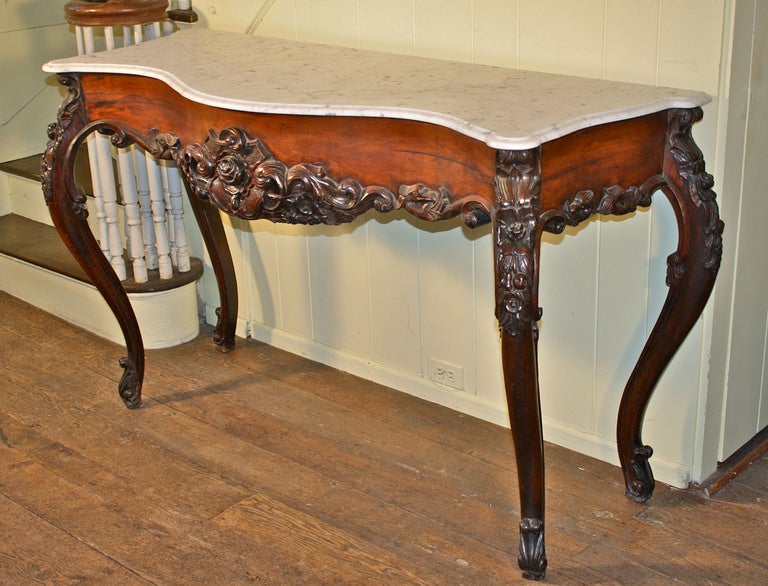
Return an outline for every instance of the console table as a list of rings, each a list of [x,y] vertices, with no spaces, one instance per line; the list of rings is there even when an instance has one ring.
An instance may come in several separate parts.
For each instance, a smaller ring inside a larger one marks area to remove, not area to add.
[[[133,47],[50,62],[43,69],[57,74],[67,91],[42,162],[44,193],[59,233],[115,313],[128,345],[118,392],[128,407],[140,407],[144,362],[142,338],[128,298],[88,227],[85,197],[73,181],[74,154],[90,132],[107,133],[118,147],[134,142],[159,158],[173,160],[181,170],[216,275],[221,301],[214,339],[223,351],[232,350],[238,301],[234,269],[218,210],[243,218],[306,224],[349,222],[366,211],[404,209],[421,219],[435,221],[460,215],[469,228],[492,222],[496,301],[506,393],[517,462],[521,505],[519,565],[525,578],[543,578],[547,562],[544,544],[544,465],[537,368],[539,251],[542,232],[559,232],[596,214],[624,214],[651,203],[652,193],[661,190],[673,205],[679,231],[678,249],[668,258],[668,297],[624,391],[618,416],[618,448],[628,496],[641,502],[650,497],[655,484],[648,460],[653,451],[641,439],[642,417],[657,380],[702,311],[713,286],[720,263],[723,227],[702,155],[690,133],[710,98],[702,93],[440,61],[194,29]]]

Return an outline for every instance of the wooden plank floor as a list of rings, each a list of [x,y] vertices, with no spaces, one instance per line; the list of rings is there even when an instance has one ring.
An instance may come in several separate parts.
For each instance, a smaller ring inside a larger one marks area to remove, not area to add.
[[[205,336],[178,348],[149,352],[144,409],[126,411],[116,394],[121,349],[0,292],[0,584],[497,584],[522,582],[515,567],[518,510],[513,455],[508,431],[255,342],[239,340],[236,352],[221,356]],[[710,501],[660,485],[651,501],[641,506],[624,498],[619,469],[555,446],[547,446],[548,584],[626,583],[630,584],[685,583],[768,584],[768,459],[763,458]]]

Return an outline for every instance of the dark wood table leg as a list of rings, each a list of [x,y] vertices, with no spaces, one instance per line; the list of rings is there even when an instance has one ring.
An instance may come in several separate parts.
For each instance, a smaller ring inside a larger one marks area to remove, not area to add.
[[[49,141],[41,166],[44,195],[56,228],[69,249],[108,304],[118,321],[126,342],[127,356],[119,359],[124,372],[119,385],[119,394],[129,408],[141,407],[141,393],[144,369],[144,349],[138,323],[127,295],[113,269],[101,250],[87,223],[86,196],[76,185],[74,179],[74,162],[78,147],[82,144],[88,132],[83,106],[79,78],[72,74],[60,74],[59,80],[67,89],[67,97],[59,109],[57,122],[49,127]]]
[[[190,202],[207,249],[209,253],[217,282],[221,305],[216,311],[218,318],[213,337],[214,342],[222,352],[230,352],[235,346],[235,332],[238,308],[238,296],[235,269],[218,209],[206,202],[202,202],[196,198],[194,190],[190,188],[185,178],[187,185],[187,191],[190,195]]]
[[[648,460],[653,450],[642,443],[641,431],[643,416],[654,388],[664,370],[702,312],[714,285],[721,258],[723,225],[719,218],[715,195],[712,190],[713,178],[706,172],[702,153],[691,137],[691,126],[702,117],[701,108],[670,110],[664,165],[665,184],[661,188],[670,201],[677,217],[679,240],[677,251],[668,258],[667,284],[669,291],[660,315],[625,388],[619,410],[617,433],[619,455],[625,479],[627,496],[638,501],[645,501],[651,496],[655,483]]]
[[[149,131],[149,136],[139,140],[157,158],[172,160],[177,165],[189,196],[189,200],[204,242],[209,254],[217,282],[221,305],[216,311],[218,317],[213,336],[214,342],[222,352],[229,352],[234,348],[236,323],[238,308],[238,296],[235,270],[222,220],[219,212],[210,198],[209,188],[196,189],[195,180],[201,169],[215,172],[217,165],[206,158],[205,146],[198,144],[183,146],[178,136],[172,132],[163,132],[156,128]]]
[[[496,312],[502,336],[502,360],[510,421],[515,447],[521,506],[519,565],[526,579],[542,579],[547,564],[544,540],[544,462],[537,365],[537,322],[540,318],[537,300],[539,246],[541,231],[539,219],[540,211],[540,150],[535,149],[526,151],[499,151],[496,158],[495,207],[493,230],[496,288]]]

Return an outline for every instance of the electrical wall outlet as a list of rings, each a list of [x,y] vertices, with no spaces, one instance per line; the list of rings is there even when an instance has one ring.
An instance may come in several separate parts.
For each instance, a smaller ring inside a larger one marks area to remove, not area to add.
[[[458,390],[464,390],[464,374],[463,367],[430,358],[429,361],[429,378],[433,381]]]

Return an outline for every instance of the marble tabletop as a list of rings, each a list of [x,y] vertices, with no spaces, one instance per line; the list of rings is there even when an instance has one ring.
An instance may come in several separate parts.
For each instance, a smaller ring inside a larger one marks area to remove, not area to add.
[[[481,141],[496,149],[528,149],[586,127],[640,116],[669,108],[690,108],[705,104],[712,98],[700,92],[550,74],[392,54],[215,31],[197,27],[139,45],[49,62],[43,68],[46,72],[122,73],[159,79],[190,100],[222,108],[244,111],[309,115],[383,117],[422,121],[444,126]]]

